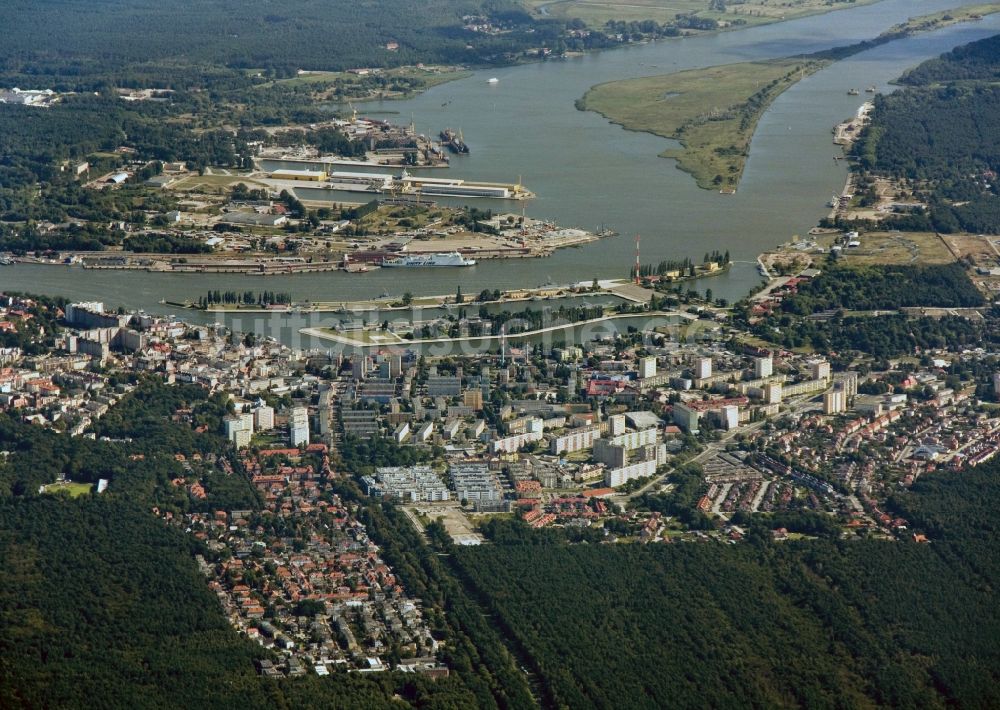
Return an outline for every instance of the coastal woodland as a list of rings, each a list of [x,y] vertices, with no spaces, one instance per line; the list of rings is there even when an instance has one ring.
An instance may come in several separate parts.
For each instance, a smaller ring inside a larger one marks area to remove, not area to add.
[[[1000,35],[965,45],[910,70],[899,80],[903,87],[887,95],[876,95],[870,122],[853,146],[854,169],[862,201],[877,177],[894,181],[910,199],[879,222],[824,220],[821,226],[860,229],[949,233],[1000,234],[1000,193],[997,186],[997,172],[1000,168],[1000,91],[992,81],[1000,72]],[[758,336],[781,347],[889,358],[942,347],[973,347],[996,342],[998,312],[988,308],[983,319],[971,320],[952,314],[929,314],[923,309],[983,307],[985,301],[968,276],[969,263],[944,264],[849,265],[831,255],[819,276],[799,284],[777,309],[758,319],[749,318],[750,303],[738,305],[736,315]]]
[[[394,66],[419,63],[479,63],[528,46],[527,30],[544,32],[549,25],[558,33],[562,23],[534,23],[513,0],[429,0],[417,3],[406,0],[387,0],[376,4],[344,2],[313,3],[306,0],[291,0],[276,6],[263,0],[235,3],[216,0],[199,3],[196,11],[184,0],[166,0],[155,3],[108,1],[83,4],[67,0],[13,1],[0,8],[0,24],[9,30],[0,65],[0,84],[31,78],[48,83],[55,79],[65,88],[96,88],[101,81],[126,86],[147,85],[151,79],[173,83],[246,69],[287,76],[299,69],[338,70],[361,66]],[[463,16],[490,16],[510,26],[511,32],[496,36],[476,34],[463,30]]]
[[[942,347],[977,346],[985,342],[995,342],[998,315],[988,311],[984,320],[971,320],[949,313],[936,318],[923,313],[924,308],[963,308],[983,306],[984,299],[960,264],[933,265],[851,266],[830,259],[820,275],[799,285],[797,292],[784,297],[779,308],[758,319],[750,318],[751,303],[746,300],[735,307],[736,318],[749,327],[754,334],[779,346],[790,349],[804,348],[841,354],[860,353],[881,359]],[[914,309],[905,313],[899,309]]]
[[[862,187],[874,176],[886,176],[910,186],[913,196],[927,205],[926,209],[899,208],[882,223],[882,227],[912,231],[963,232],[1000,234],[1000,192],[996,178],[1000,163],[1000,89],[994,83],[1000,72],[1000,37],[992,37],[957,48],[906,73],[899,81],[905,87],[885,96],[876,96],[870,122],[852,149]]]

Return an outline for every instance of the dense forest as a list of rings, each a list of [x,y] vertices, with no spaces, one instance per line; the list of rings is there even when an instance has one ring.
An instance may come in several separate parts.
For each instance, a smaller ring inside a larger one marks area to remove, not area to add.
[[[910,86],[925,86],[931,84],[945,82],[977,80],[996,81],[1000,76],[1000,35],[991,37],[958,47],[934,59],[926,61],[917,67],[904,73],[898,82]]]
[[[196,131],[171,117],[189,104],[126,103],[112,94],[72,96],[47,109],[0,103],[0,217],[6,221],[47,220],[57,222],[70,218],[101,221],[116,220],[144,223],[143,211],[173,209],[172,199],[142,188],[143,181],[157,173],[163,161],[181,161],[195,171],[209,165],[237,168],[250,165],[249,131],[212,130]],[[121,237],[95,227],[78,227],[75,233],[40,234],[27,228],[6,235],[4,249],[90,247],[121,243]],[[87,160],[95,177],[122,164],[126,159],[140,161],[134,179],[120,190],[100,191],[85,188],[71,169],[77,163]],[[133,151],[126,156],[122,149]]]
[[[58,223],[71,218],[101,222],[112,220],[144,225],[150,212],[159,214],[176,208],[171,194],[146,187],[145,180],[161,172],[163,162],[181,162],[194,172],[210,166],[240,169],[251,167],[252,142],[268,139],[260,125],[329,119],[329,115],[310,105],[309,96],[291,88],[275,85],[259,89],[244,86],[228,90],[177,92],[169,102],[125,102],[112,91],[68,96],[47,109],[0,103],[0,218],[6,221],[46,220]],[[3,229],[4,250],[51,249],[93,249],[122,244],[122,235],[97,224],[41,233],[30,226]],[[72,168],[87,160],[90,179],[128,164],[135,175],[117,190],[87,189]],[[335,154],[354,155],[363,147],[339,131],[330,128],[310,135],[308,140]],[[199,244],[173,244],[160,241],[124,245],[135,250],[191,252],[204,248]],[[302,131],[287,137],[305,140]]]
[[[974,348],[997,343],[1000,336],[994,315],[983,323],[957,316],[931,317],[910,317],[902,315],[884,315],[877,317],[846,317],[834,314],[831,318],[811,320],[784,315],[765,319],[751,327],[752,332],[768,341],[785,348],[812,348],[819,352],[838,353],[857,351],[878,358],[890,358],[935,349],[953,349]]]
[[[133,83],[137,77],[156,82],[169,81],[170,73],[201,75],[200,66],[251,69],[289,74],[297,69],[338,70],[361,66],[396,66],[421,62],[478,63],[502,58],[504,54],[543,45],[549,33],[555,42],[563,23],[533,21],[515,0],[382,0],[377,3],[293,0],[276,5],[265,0],[208,0],[198,3],[196,11],[185,0],[104,0],[82,4],[71,0],[13,0],[0,5],[0,26],[4,26],[6,40],[0,54],[0,86],[8,82],[3,75],[23,83],[33,78],[46,89],[52,82],[93,87],[93,82],[109,77],[119,85]],[[487,16],[509,29],[499,36],[463,30],[462,17]]]
[[[528,708],[536,705],[526,677],[516,664],[507,635],[482,613],[482,609],[470,595],[469,590],[456,579],[450,561],[426,543],[399,507],[375,504],[367,504],[361,518],[373,539],[380,545],[384,557],[409,591],[433,606],[427,619],[437,628],[446,631],[449,642],[441,657],[463,680],[465,685],[475,697],[474,707],[486,710],[493,708]],[[447,545],[447,535],[440,523],[435,522],[428,527],[427,536],[438,545]],[[352,496],[348,491],[342,491],[343,495]]]
[[[883,310],[910,307],[974,307],[984,304],[984,298],[972,283],[962,266],[958,264],[920,266],[916,265],[842,266],[835,264],[826,268],[819,276],[798,284],[797,295],[782,300],[782,310],[788,313],[802,315],[833,309],[858,310]]]
[[[1000,204],[996,176],[1000,168],[1000,88],[993,84],[1000,67],[1000,40],[998,36],[960,47],[936,59],[928,61],[904,75],[900,81],[910,87],[884,96],[876,96],[870,122],[852,148],[858,169],[866,173],[886,175],[909,182],[915,195],[927,203],[928,211],[906,212],[890,216],[882,227],[919,231],[1000,233]]]
[[[465,581],[503,627],[542,686],[549,707],[602,708],[755,706],[760,707],[991,707],[1000,702],[1000,620],[993,602],[993,584],[1000,570],[994,550],[997,540],[998,466],[966,473],[929,475],[892,502],[915,529],[930,532],[933,543],[816,540],[797,543],[772,543],[769,530],[751,526],[748,544],[613,545],[513,544],[451,549]]]
[[[799,284],[797,292],[782,299],[780,309],[751,325],[746,301],[736,307],[737,319],[746,324],[756,335],[785,348],[811,348],[824,352],[860,351],[882,359],[929,349],[973,347],[996,340],[995,315],[989,313],[985,322],[949,315],[937,317],[884,313],[877,315],[852,315],[843,311],[895,311],[901,308],[960,307],[979,307],[985,301],[960,264],[922,266],[918,265],[846,266],[830,260],[819,276]]]
[[[876,96],[872,123],[858,144],[857,153],[863,167],[913,180],[938,179],[997,169],[1000,165],[1000,133],[995,115],[1000,99],[1000,90],[990,86],[951,86],[937,89],[912,89],[895,92],[887,96]]]

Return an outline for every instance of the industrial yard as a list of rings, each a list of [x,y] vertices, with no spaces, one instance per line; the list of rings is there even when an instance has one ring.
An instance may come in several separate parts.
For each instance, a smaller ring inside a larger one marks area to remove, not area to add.
[[[335,212],[327,208],[314,223],[291,216],[285,201],[269,199],[228,199],[206,193],[178,203],[182,209],[165,216],[157,226],[151,226],[126,238],[151,243],[166,241],[183,245],[184,254],[109,248],[96,252],[72,251],[17,258],[32,263],[78,264],[88,269],[117,269],[195,273],[249,273],[267,275],[345,270],[354,273],[366,273],[389,265],[406,267],[433,266],[472,267],[480,260],[547,257],[556,250],[588,243],[614,235],[612,231],[591,232],[511,213],[498,214],[424,203],[373,200],[366,205]],[[180,177],[178,183],[213,176]]]

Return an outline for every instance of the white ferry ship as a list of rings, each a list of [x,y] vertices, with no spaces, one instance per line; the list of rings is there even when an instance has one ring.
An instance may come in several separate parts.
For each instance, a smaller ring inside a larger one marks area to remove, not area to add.
[[[406,255],[383,260],[382,267],[453,267],[472,266],[476,264],[476,260],[464,258],[460,253],[456,252],[425,254]]]

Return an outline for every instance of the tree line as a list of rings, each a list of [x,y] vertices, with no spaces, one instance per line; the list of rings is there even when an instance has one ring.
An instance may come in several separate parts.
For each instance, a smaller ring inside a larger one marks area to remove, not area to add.
[[[248,290],[241,293],[233,290],[222,291],[216,290],[210,290],[205,295],[199,298],[199,307],[204,308],[215,304],[238,305],[256,305],[263,306],[292,304],[291,294],[287,292],[264,291],[260,292]]]

